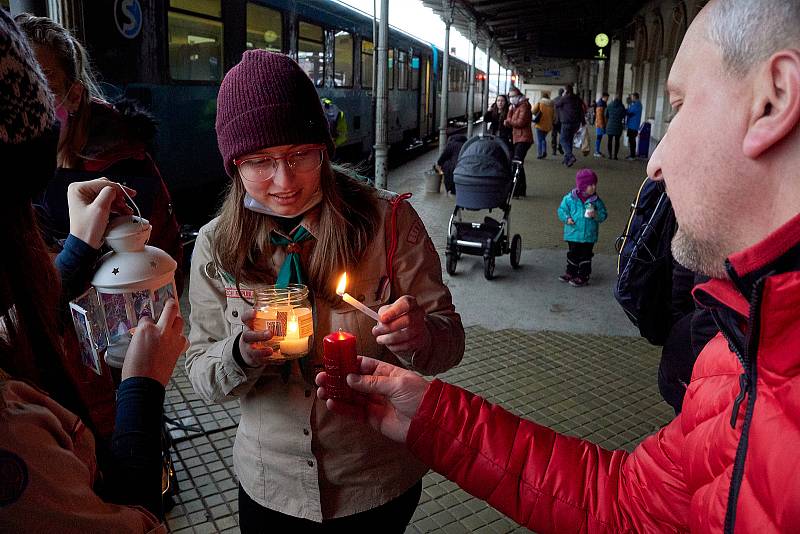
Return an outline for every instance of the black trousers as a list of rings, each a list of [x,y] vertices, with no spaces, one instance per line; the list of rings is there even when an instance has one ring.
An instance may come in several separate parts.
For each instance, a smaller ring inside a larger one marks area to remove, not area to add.
[[[403,534],[419,502],[422,489],[421,480],[400,496],[376,508],[352,515],[325,521],[321,523],[280,513],[261,506],[250,498],[240,485],[239,490],[239,516],[240,530],[242,534],[257,534],[295,532],[302,533],[379,532],[383,534]]]
[[[524,161],[527,153],[532,145],[530,142],[518,142],[513,145],[512,159],[521,161],[519,175],[515,191],[513,196],[526,196],[527,192],[526,175],[525,176]]]
[[[637,150],[637,141],[638,131],[633,129],[627,129],[627,134],[630,152],[630,157],[635,158]]]
[[[621,140],[621,134],[613,135],[607,135],[608,139],[608,154],[609,158],[617,158],[619,153]]]
[[[555,156],[559,148],[558,137],[560,133],[561,123],[554,123],[554,126],[551,135],[552,152]]]
[[[589,278],[591,274],[591,260],[593,256],[593,249],[594,243],[572,242],[568,241],[567,264],[566,271],[570,276],[575,277]]]

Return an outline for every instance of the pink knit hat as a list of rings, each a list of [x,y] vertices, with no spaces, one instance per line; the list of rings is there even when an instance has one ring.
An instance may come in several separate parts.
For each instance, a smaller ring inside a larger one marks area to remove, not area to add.
[[[333,156],[335,148],[330,135],[327,121],[313,83],[297,63],[286,55],[260,50],[250,50],[244,53],[241,62],[232,68],[225,76],[220,87],[217,103],[216,128],[219,149],[228,175],[234,177],[233,159],[251,152],[268,147],[293,144],[317,143],[326,144],[329,157]]]
[[[598,178],[596,174],[593,170],[586,168],[579,170],[576,175],[576,186],[579,192],[584,192],[589,185],[596,185],[598,181]]]

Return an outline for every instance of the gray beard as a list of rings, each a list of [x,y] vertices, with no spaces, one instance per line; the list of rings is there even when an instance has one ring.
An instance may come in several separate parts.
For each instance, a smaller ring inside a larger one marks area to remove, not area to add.
[[[679,228],[672,241],[671,248],[674,259],[680,264],[691,271],[715,278],[726,278],[725,263],[727,254],[719,242],[703,239],[698,239]]]

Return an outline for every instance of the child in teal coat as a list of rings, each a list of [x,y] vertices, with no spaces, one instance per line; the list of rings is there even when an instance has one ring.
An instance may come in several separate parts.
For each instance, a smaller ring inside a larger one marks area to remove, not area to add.
[[[558,210],[559,219],[565,224],[564,231],[564,238],[568,245],[566,273],[558,277],[560,281],[569,283],[576,288],[588,284],[591,272],[591,259],[593,255],[593,247],[598,238],[598,226],[607,218],[607,213],[604,203],[596,194],[596,189],[598,178],[595,172],[590,169],[580,169],[576,176],[576,188],[564,196]]]

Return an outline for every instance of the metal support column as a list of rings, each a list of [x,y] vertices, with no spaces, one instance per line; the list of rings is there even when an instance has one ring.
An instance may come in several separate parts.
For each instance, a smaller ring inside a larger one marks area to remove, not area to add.
[[[389,10],[389,0],[381,0],[381,11],[377,51],[378,57],[378,76],[375,90],[377,94],[376,109],[376,121],[375,128],[376,134],[375,157],[375,184],[377,188],[386,189],[388,185],[388,88],[387,80],[388,64],[388,38],[389,26],[388,22]]]
[[[453,8],[448,0],[442,0],[444,11],[446,31],[442,63],[442,81],[440,111],[439,146],[438,154],[441,155],[445,148],[447,139],[449,81],[450,32],[453,18]]]
[[[476,72],[475,63],[477,43],[475,22],[470,24],[470,36],[472,44],[472,49],[470,62],[468,91],[467,100],[467,121],[467,137],[469,138],[473,136],[474,122],[474,116],[475,84]]]
[[[490,76],[491,54],[492,43],[490,39],[487,39],[486,42],[486,77],[485,82],[483,86],[483,94],[482,103],[481,114],[483,114],[488,110],[489,106],[489,82]]]

